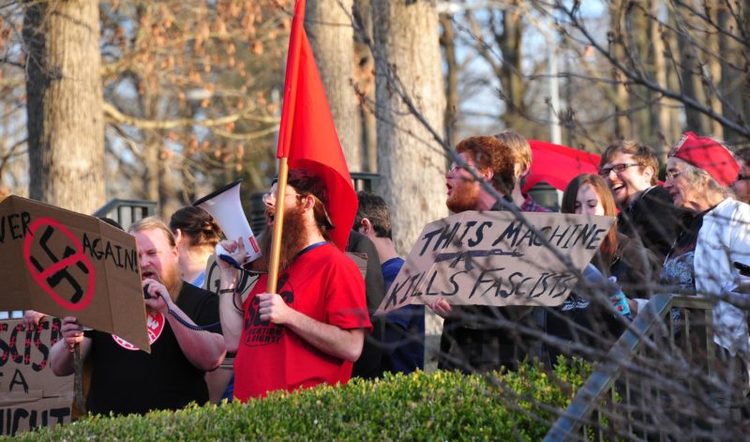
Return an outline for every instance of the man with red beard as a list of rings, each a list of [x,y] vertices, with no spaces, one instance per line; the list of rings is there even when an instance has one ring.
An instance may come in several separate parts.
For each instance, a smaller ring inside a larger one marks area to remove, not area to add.
[[[322,180],[299,170],[290,170],[284,202],[276,201],[277,189],[276,183],[264,197],[269,223],[261,241],[263,256],[253,267],[265,272],[270,254],[270,239],[277,208],[281,206],[285,212],[281,248],[279,278],[276,293],[266,293],[267,274],[262,275],[243,303],[235,289],[240,272],[221,261],[220,303],[222,326],[228,350],[237,352],[235,360],[235,397],[243,401],[256,397],[261,397],[274,390],[293,390],[323,384],[346,383],[351,376],[353,362],[358,359],[362,351],[365,333],[372,328],[368,315],[363,278],[356,264],[333,244],[328,242],[328,232],[333,226],[327,213],[328,194]],[[237,261],[243,262],[246,255],[241,242],[225,241],[223,245]]]
[[[225,345],[221,334],[195,329],[197,324],[219,329],[218,298],[211,293],[182,281],[179,275],[177,263],[178,254],[174,237],[164,223],[154,218],[146,218],[132,225],[128,231],[135,236],[144,293],[149,293],[145,303],[147,310],[147,324],[151,353],[145,353],[120,337],[97,331],[85,331],[74,317],[64,317],[61,330],[63,338],[52,347],[50,358],[52,370],[58,377],[73,373],[73,346],[80,343],[81,359],[90,358],[92,368],[87,410],[94,414],[140,414],[159,409],[177,410],[192,402],[203,404],[208,400],[208,392],[204,377],[205,372],[216,369],[224,359]]]
[[[542,358],[541,345],[512,329],[498,325],[498,319],[522,323],[528,327],[539,327],[538,320],[532,313],[532,307],[452,306],[443,298],[430,306],[445,319],[441,339],[441,349],[438,366],[442,369],[451,369],[466,372],[485,372],[502,368],[517,370],[518,363],[528,356]],[[446,176],[447,196],[446,205],[454,213],[470,210],[504,210],[503,205],[485,186],[491,186],[507,204],[514,204],[511,195],[515,185],[517,169],[514,152],[510,145],[514,140],[525,141],[520,135],[512,131],[505,131],[502,137],[479,136],[467,138],[459,142],[456,148],[457,154],[464,164],[453,163]],[[475,179],[470,170],[478,176],[479,180]]]

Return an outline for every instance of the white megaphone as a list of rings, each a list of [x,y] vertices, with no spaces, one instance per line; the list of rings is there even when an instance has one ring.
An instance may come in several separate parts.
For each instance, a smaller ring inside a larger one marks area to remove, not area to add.
[[[234,240],[241,237],[248,256],[247,261],[253,261],[261,255],[260,249],[242,208],[240,197],[240,184],[243,179],[239,179],[193,202],[193,206],[203,209],[212,215],[223,231],[227,239]],[[230,254],[218,243],[216,249],[217,257],[231,258]]]

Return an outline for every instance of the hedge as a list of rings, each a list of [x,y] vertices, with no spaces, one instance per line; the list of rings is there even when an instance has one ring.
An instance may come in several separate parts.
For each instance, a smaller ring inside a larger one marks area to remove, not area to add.
[[[467,376],[452,372],[416,373],[409,375],[387,375],[382,379],[373,381],[353,380],[346,386],[317,388],[289,393],[275,393],[264,399],[249,401],[246,405],[235,402],[220,405],[192,406],[176,412],[160,411],[143,416],[109,417],[92,417],[70,424],[23,434],[18,437],[28,441],[53,440],[254,440],[446,440],[541,440],[558,415],[553,411],[565,408],[590,371],[590,366],[579,361],[558,364],[553,374],[549,374],[536,365],[523,365],[518,372]]]

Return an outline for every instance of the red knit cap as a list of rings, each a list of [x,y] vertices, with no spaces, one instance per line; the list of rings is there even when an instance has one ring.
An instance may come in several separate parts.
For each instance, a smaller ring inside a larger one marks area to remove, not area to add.
[[[704,170],[722,186],[727,187],[736,181],[739,173],[739,166],[733,155],[727,148],[717,141],[709,137],[701,137],[692,132],[685,132],[679,142],[672,149],[670,156],[683,160],[695,167]]]

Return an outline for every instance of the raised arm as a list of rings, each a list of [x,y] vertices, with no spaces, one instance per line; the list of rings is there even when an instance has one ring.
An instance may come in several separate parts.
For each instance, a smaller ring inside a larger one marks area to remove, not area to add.
[[[217,257],[217,262],[221,270],[221,275],[219,292],[220,300],[220,317],[224,339],[227,351],[232,352],[236,352],[238,347],[241,333],[243,316],[241,294],[235,292],[239,277],[240,270],[236,269]],[[239,262],[244,262],[246,256],[242,241],[222,241],[221,245],[232,254],[230,255]]]

